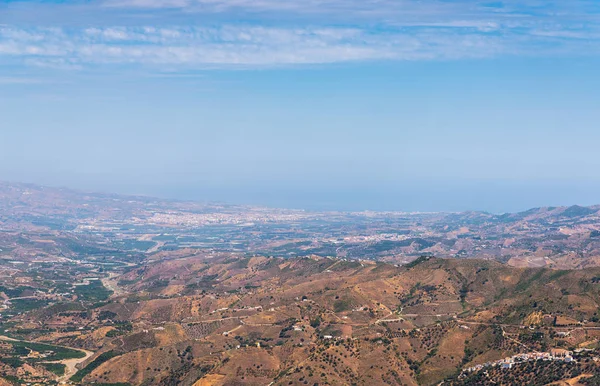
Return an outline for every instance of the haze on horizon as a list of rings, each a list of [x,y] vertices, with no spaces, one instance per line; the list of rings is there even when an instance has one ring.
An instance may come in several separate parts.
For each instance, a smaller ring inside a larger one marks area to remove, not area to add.
[[[455,211],[459,210],[516,211],[546,205],[600,204],[600,159],[597,155],[600,90],[600,3],[590,0],[562,2],[518,1],[438,1],[386,0],[365,3],[357,0],[265,1],[186,0],[14,1],[0,2],[0,179],[95,190],[177,198],[312,209]]]

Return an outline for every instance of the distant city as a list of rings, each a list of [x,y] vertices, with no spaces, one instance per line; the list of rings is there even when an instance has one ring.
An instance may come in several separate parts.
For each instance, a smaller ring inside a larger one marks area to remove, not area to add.
[[[600,356],[600,290],[600,206],[545,207],[501,215],[486,213],[321,212],[183,201],[87,192],[15,183],[0,183],[0,379],[11,384],[197,385],[220,384],[362,384],[374,376],[384,384],[487,385],[503,379],[504,384],[544,384],[562,380],[596,381]]]

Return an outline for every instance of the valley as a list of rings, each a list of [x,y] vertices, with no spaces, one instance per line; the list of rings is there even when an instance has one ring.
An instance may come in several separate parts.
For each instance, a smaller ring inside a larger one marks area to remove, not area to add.
[[[97,195],[19,185],[3,192],[0,242],[0,357],[0,379],[7,384],[182,385],[481,385],[504,379],[504,384],[527,384],[530,374],[543,374],[543,383],[595,384],[600,364],[600,268],[597,263],[596,208],[542,208],[519,214],[495,215],[480,213],[446,214],[366,213],[320,213],[163,201],[156,199]]]

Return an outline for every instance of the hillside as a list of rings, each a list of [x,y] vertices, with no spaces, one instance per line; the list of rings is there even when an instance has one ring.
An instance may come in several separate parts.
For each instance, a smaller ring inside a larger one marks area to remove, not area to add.
[[[87,349],[96,352],[78,378],[81,383],[163,384],[278,384],[386,384],[433,385],[445,380],[458,385],[473,378],[457,378],[464,369],[518,354],[587,348],[586,355],[595,356],[600,330],[597,313],[600,296],[600,269],[560,271],[539,268],[521,269],[490,261],[423,258],[404,267],[381,263],[321,258],[284,259],[261,257],[240,258],[227,254],[208,254],[194,249],[174,254],[151,257],[149,262],[130,269],[109,281],[119,292],[108,301],[82,311],[32,310],[20,322],[23,326],[40,324],[45,328],[23,333],[16,326],[8,329],[11,336]],[[596,371],[595,365],[582,361],[571,364],[573,371],[564,372],[565,377],[580,371]],[[66,316],[70,325],[85,325],[87,329],[71,332],[59,326]]]
[[[497,379],[509,385],[532,382],[527,374],[544,374],[544,382],[594,383],[600,336],[600,227],[598,207],[535,208],[521,213],[498,215],[486,213],[319,212],[195,203],[81,192],[30,185],[2,183],[0,189],[0,373],[11,384],[66,382],[76,384],[165,385],[286,385],[290,384],[331,385],[401,384],[405,385],[488,384]]]

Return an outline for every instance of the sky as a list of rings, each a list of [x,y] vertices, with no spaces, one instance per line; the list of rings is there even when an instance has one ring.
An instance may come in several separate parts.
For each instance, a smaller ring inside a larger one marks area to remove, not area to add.
[[[539,206],[600,204],[600,75],[600,2],[593,0],[545,1],[413,0],[0,0],[0,179],[82,189],[186,199],[323,210],[457,211],[461,210],[516,211]]]

